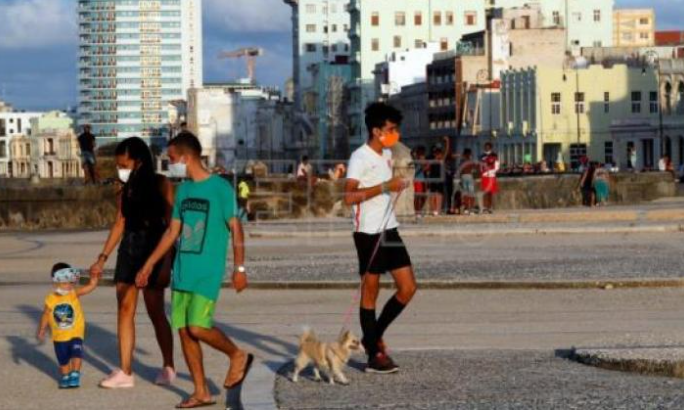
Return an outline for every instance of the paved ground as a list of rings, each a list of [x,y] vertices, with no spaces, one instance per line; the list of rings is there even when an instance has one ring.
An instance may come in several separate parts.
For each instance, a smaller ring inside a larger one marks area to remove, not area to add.
[[[422,280],[498,281],[678,278],[684,276],[681,269],[684,264],[684,233],[676,232],[621,234],[490,235],[479,237],[431,237],[409,236],[405,238],[415,265],[418,278]],[[251,281],[354,281],[358,279],[356,257],[351,239],[347,236],[309,239],[275,238],[250,238],[248,242],[248,264]],[[72,233],[0,234],[1,282],[44,282],[49,268],[56,261],[63,260],[80,267],[88,267],[99,253],[106,234],[102,232]],[[115,258],[111,258],[107,265],[114,268]]]
[[[479,389],[473,380],[461,386],[465,360],[483,377],[487,374],[474,353],[443,353],[449,358],[443,371],[434,370],[434,382],[448,381],[455,386],[451,394],[473,403],[484,402],[480,408],[493,408],[491,402],[509,397],[524,403],[534,402],[536,394],[551,399],[544,389],[554,387],[578,391],[569,382],[582,379],[583,372],[599,372],[601,383],[584,384],[587,398],[612,400],[611,386],[635,386],[628,377],[616,372],[582,369],[582,365],[549,359],[555,350],[603,345],[639,336],[653,343],[684,344],[684,289],[637,289],[633,290],[529,291],[421,291],[415,302],[387,336],[394,351],[416,348],[441,351],[481,349],[490,367],[511,368],[510,363],[520,363],[525,370],[513,379],[521,384],[520,396],[511,396],[490,383],[492,390]],[[33,336],[42,300],[49,287],[45,285],[0,286],[0,403],[0,409],[63,409],[86,408],[127,409],[133,408],[168,409],[190,390],[187,372],[179,351],[175,354],[182,377],[173,390],[160,389],[150,383],[160,363],[150,324],[141,307],[138,319],[137,372],[141,379],[136,390],[121,392],[101,391],[94,386],[117,363],[115,328],[115,301],[112,288],[101,288],[82,302],[89,322],[84,387],[80,392],[61,392],[56,390],[56,365],[51,345],[36,345]],[[303,324],[309,324],[325,338],[330,338],[339,332],[351,295],[349,291],[250,291],[238,297],[226,290],[218,307],[217,323],[239,342],[257,354],[261,373],[248,380],[242,395],[252,403],[273,400],[274,373],[291,360],[296,350],[296,340]],[[309,389],[319,387],[302,384],[302,393],[287,384],[284,390],[278,387],[278,397],[304,398],[297,406],[288,401],[290,408],[306,408],[321,393]],[[209,349],[205,349],[207,373],[213,381],[214,392],[221,393],[216,386],[224,376],[227,361]],[[666,392],[667,384],[662,384],[653,395],[671,398],[682,389],[676,385]],[[401,353],[402,365],[412,368],[419,352]],[[536,350],[535,355],[511,355],[507,350]],[[331,403],[335,403],[337,391],[324,390]],[[667,379],[655,379],[645,386],[657,386]],[[576,369],[565,379],[561,369]],[[428,354],[440,361],[442,353]],[[352,369],[348,373],[357,379],[360,375]],[[273,407],[244,405],[248,409]],[[644,394],[644,403],[654,398]],[[433,379],[422,379],[427,387]],[[569,397],[560,391],[560,397]]]
[[[306,379],[295,385],[285,377],[292,367],[285,367],[276,381],[276,398],[281,409],[450,409],[537,409],[541,410],[560,409],[681,409],[684,404],[684,380],[642,376],[596,369],[563,359],[551,352],[529,351],[478,351],[450,351],[404,352],[395,355],[402,367],[401,373],[386,376],[366,375],[355,369],[347,370],[351,382],[349,386],[331,386]]]

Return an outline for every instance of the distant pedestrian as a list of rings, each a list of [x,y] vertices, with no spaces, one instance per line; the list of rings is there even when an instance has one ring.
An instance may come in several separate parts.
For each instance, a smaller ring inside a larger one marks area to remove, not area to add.
[[[600,166],[596,168],[594,176],[594,188],[596,196],[596,206],[606,206],[607,204],[610,191],[609,172],[604,166]]]
[[[484,207],[482,210],[483,213],[493,213],[494,199],[499,190],[497,178],[497,174],[500,168],[500,163],[497,155],[493,150],[493,145],[489,142],[487,142],[484,147],[485,151],[480,159],[481,173],[481,189],[484,195],[483,197]]]
[[[90,125],[85,125],[83,128],[83,132],[78,136],[78,140],[81,153],[81,160],[84,173],[85,184],[91,182],[96,185],[99,181],[99,178],[96,166],[97,164],[95,151],[96,147],[96,137],[92,134]]]
[[[297,169],[296,178],[301,181],[305,181],[309,183],[313,180],[314,176],[313,175],[313,168],[309,161],[309,156],[303,156],[299,165]]]
[[[632,145],[629,147],[628,154],[628,168],[633,172],[638,172],[638,157],[636,148]]]
[[[429,165],[426,158],[426,148],[423,146],[419,146],[414,150],[413,157],[415,170],[414,183],[414,210],[417,217],[422,216],[426,201],[428,192],[428,188],[426,180],[429,172]]]
[[[578,188],[581,190],[582,198],[582,203],[584,206],[591,207],[595,205],[594,179],[595,175],[596,168],[594,163],[589,163],[581,175]]]
[[[244,220],[248,220],[251,214],[249,199],[251,194],[251,190],[248,182],[244,178],[239,181],[238,187],[238,203],[240,210],[240,218]]]
[[[472,158],[472,149],[465,149],[463,153],[461,162],[458,171],[460,175],[461,193],[462,197],[463,211],[463,215],[470,215],[475,206],[476,195],[475,180],[475,176],[478,170],[478,165]]]
[[[433,147],[432,151],[432,155],[430,159],[429,174],[429,193],[430,211],[433,216],[437,216],[443,211],[444,201],[444,196],[446,192],[445,175],[446,175],[445,162],[446,157],[445,152],[450,149],[449,140],[448,138],[444,138],[445,146],[438,144]]]
[[[77,287],[81,273],[64,263],[56,263],[51,270],[51,276],[54,288],[45,299],[43,313],[40,320],[36,336],[40,343],[44,341],[46,331],[49,325],[60,372],[59,389],[80,388],[82,359],[84,352],[85,326],[85,319],[80,302],[80,297],[89,294],[97,287],[99,276],[91,276],[89,283],[85,286]]]
[[[117,216],[101,252],[91,269],[92,274],[101,275],[106,262],[118,246],[114,278],[117,302],[117,332],[120,366],[99,383],[101,387],[113,389],[134,387],[135,381],[132,364],[135,347],[135,322],[140,290],[136,285],[136,276],[154,250],[169,224],[174,195],[173,187],[167,178],[155,172],[151,153],[146,143],[140,138],[135,137],[124,140],[116,146],[115,155],[119,179],[124,184],[118,202]],[[155,267],[142,291],[147,312],[155,331],[155,335],[162,354],[163,363],[156,380],[156,384],[169,385],[175,380],[176,375],[173,354],[173,334],[164,309],[165,289],[169,285],[171,268],[174,254],[171,250]]]

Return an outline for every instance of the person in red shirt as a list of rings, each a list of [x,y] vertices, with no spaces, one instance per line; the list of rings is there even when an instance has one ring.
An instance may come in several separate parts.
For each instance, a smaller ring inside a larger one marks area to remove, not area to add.
[[[497,154],[492,150],[493,146],[489,142],[484,145],[485,153],[480,157],[481,165],[481,172],[482,176],[481,181],[481,188],[484,194],[484,207],[482,212],[491,214],[494,203],[494,197],[499,191],[496,175],[500,168],[500,163]]]

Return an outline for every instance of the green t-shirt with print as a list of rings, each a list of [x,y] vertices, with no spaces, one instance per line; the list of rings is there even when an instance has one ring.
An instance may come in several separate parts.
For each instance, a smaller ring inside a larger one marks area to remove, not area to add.
[[[172,286],[175,290],[197,293],[216,302],[225,275],[227,254],[230,231],[227,224],[230,219],[237,217],[236,195],[232,186],[219,176],[212,175],[208,179],[198,182],[190,181],[182,183],[177,190],[172,218],[181,222],[182,226],[178,244],[178,250],[174,265]]]

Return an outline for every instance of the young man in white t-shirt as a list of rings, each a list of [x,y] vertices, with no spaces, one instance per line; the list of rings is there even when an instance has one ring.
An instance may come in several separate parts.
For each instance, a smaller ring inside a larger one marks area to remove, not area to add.
[[[353,153],[349,162],[345,192],[345,202],[353,208],[354,240],[357,251],[362,282],[360,320],[363,333],[363,344],[369,356],[366,372],[391,373],[398,371],[398,367],[387,354],[383,337],[390,324],[399,316],[416,292],[416,284],[410,257],[397,230],[398,224],[393,207],[392,193],[398,194],[407,187],[407,181],[393,176],[391,147],[399,140],[399,129],[402,119],[401,112],[383,103],[373,103],[366,110],[366,124],[369,134],[368,142]],[[376,316],[376,304],[379,293],[380,275],[390,271],[397,287],[397,293],[387,302],[380,316]]]

